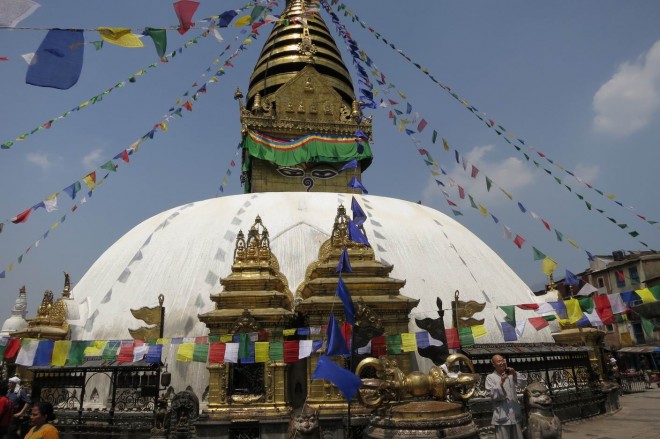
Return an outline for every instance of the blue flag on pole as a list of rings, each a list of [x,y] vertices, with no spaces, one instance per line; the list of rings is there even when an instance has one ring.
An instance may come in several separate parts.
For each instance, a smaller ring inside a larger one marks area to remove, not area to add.
[[[368,194],[367,190],[361,183],[357,178],[356,176],[353,176],[351,180],[349,181],[348,186],[348,187],[361,190],[364,194]]]
[[[347,247],[345,246],[344,245],[339,261],[336,271],[336,273],[352,273],[352,269],[347,251]]]
[[[366,213],[363,210],[360,205],[357,201],[353,195],[351,203],[351,210],[353,214],[353,221],[357,226],[361,226],[366,221],[367,217]]]
[[[347,346],[346,342],[340,329],[336,321],[333,313],[330,313],[330,317],[327,328],[327,342],[326,355],[330,356],[339,355],[350,355],[350,351]]]
[[[335,364],[330,358],[324,355],[320,356],[315,370],[312,376],[312,379],[323,379],[333,383],[341,392],[348,401],[352,400],[362,384],[362,380],[349,370],[343,368]]]
[[[70,88],[77,83],[82,69],[84,49],[84,38],[82,30],[73,30],[51,29],[46,36],[37,50],[27,70],[26,83],[37,86],[48,87],[65,90]]]
[[[578,286],[580,282],[578,278],[573,273],[568,270],[566,270],[565,283],[572,286]]]
[[[349,240],[366,245],[366,246],[371,247],[366,237],[360,230],[353,220],[348,222],[348,228]]]
[[[348,169],[356,169],[358,165],[357,159],[354,159],[348,162],[340,168],[338,172],[341,172]]]
[[[349,292],[341,276],[338,279],[338,283],[336,291],[336,295],[339,297],[343,304],[346,318],[346,321],[352,325],[356,323],[355,317],[356,313],[354,305]]]

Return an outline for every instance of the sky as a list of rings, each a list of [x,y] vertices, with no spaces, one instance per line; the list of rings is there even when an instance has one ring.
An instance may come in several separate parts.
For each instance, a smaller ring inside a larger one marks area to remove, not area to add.
[[[660,220],[657,186],[660,128],[660,2],[589,0],[575,2],[392,0],[346,0],[347,6],[373,33],[340,14],[341,22],[387,80],[376,97],[411,106],[412,134],[401,132],[388,116],[392,106],[365,111],[373,118],[373,164],[362,176],[369,193],[423,203],[455,218],[493,248],[532,289],[539,289],[548,280],[532,253],[534,248],[557,261],[556,278],[563,278],[566,269],[576,274],[588,268],[587,251],[595,255],[660,248],[660,230],[648,221]],[[8,220],[96,170],[99,180],[106,174],[99,168],[163,121],[179,99],[187,99],[220,68],[245,38],[238,27],[221,28],[222,42],[211,36],[183,45],[203,32],[206,18],[246,6],[239,1],[202,0],[193,18],[197,25],[182,36],[175,30],[167,31],[169,62],[160,63],[152,42],[144,37],[144,48],[123,48],[106,43],[98,51],[91,42],[100,41],[98,26],[126,27],[138,34],[146,27],[175,27],[178,23],[171,3],[160,0],[69,0],[60,3],[41,0],[42,6],[17,26],[30,29],[0,29],[0,90],[0,143],[12,140],[64,114],[111,88],[103,99],[71,113],[0,152],[0,221],[5,222],[0,238],[0,299],[0,322],[7,318],[21,285],[27,287],[30,316],[34,316],[45,290],[62,291],[64,271],[69,272],[74,285],[109,246],[139,223],[160,212],[190,202],[242,192],[236,167],[218,192],[240,141],[239,107],[232,97],[238,87],[246,94],[250,74],[272,25],[261,26],[259,36],[231,59],[231,65],[183,115],[166,121],[168,132],[159,131],[124,162],[88,198],[84,192],[74,200],[60,193],[57,212],[33,211],[25,224],[13,224]],[[50,28],[85,29],[84,63],[78,83],[66,91],[25,84],[27,65],[22,56],[36,50]],[[324,10],[324,17],[357,84],[350,56]],[[424,148],[448,175],[433,176],[418,149]],[[505,226],[525,240],[520,249],[506,235]],[[459,98],[454,97],[412,64],[417,63]],[[511,138],[524,141],[510,143],[494,129],[500,124]],[[440,138],[446,138],[451,150],[445,153]],[[428,123],[421,133],[416,128],[422,118]],[[623,207],[606,197],[613,193]],[[468,194],[482,209],[471,207]],[[457,206],[450,207],[442,189]],[[439,134],[436,143],[431,142],[434,129]],[[273,10],[279,15],[284,2]],[[493,184],[487,191],[486,175]],[[461,200],[458,185],[467,196]]]

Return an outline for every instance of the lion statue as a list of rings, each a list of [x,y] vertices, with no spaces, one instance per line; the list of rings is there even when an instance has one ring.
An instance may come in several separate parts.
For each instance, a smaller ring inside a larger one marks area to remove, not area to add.
[[[294,411],[289,424],[288,437],[290,439],[321,439],[322,437],[321,429],[319,425],[319,418],[318,409],[305,404],[302,408]]]
[[[552,400],[545,385],[539,382],[533,382],[526,387],[524,394],[524,403],[527,416],[527,427],[525,431],[525,439],[562,439],[562,427],[561,422],[557,416],[553,413],[552,404]]]

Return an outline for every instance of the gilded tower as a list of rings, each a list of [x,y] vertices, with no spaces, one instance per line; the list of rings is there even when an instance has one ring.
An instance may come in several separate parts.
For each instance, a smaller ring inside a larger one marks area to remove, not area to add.
[[[347,183],[354,177],[361,180],[361,173],[371,164],[372,156],[368,141],[371,136],[371,120],[363,116],[354,94],[351,78],[328,28],[316,10],[306,0],[287,0],[285,8],[264,46],[251,77],[245,103],[239,89],[234,96],[239,103],[243,145],[242,181],[246,192],[352,192]],[[357,167],[347,172],[340,172],[341,167],[352,160],[357,160]]]

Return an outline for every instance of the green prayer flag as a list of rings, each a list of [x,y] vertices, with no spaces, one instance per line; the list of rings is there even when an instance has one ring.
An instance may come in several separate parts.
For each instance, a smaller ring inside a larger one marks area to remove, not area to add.
[[[486,183],[487,191],[490,191],[492,184],[492,180],[488,177],[486,175]]]
[[[208,358],[209,350],[209,345],[210,344],[206,343],[195,344],[193,355],[193,362],[201,362],[206,363]]]
[[[547,321],[552,321],[557,319],[557,316],[555,314],[551,314],[553,315],[541,316]]]
[[[470,199],[471,207],[477,209],[478,209],[477,205],[476,205],[472,196],[470,195],[468,195],[469,199]]]
[[[239,336],[239,348],[238,355],[239,359],[249,359],[251,355],[250,344],[250,333],[240,333]]]
[[[71,342],[71,346],[68,354],[66,366],[77,366],[81,365],[84,361],[84,352],[85,348],[89,345],[89,341],[75,340]]]
[[[471,347],[475,344],[474,339],[471,327],[466,327],[468,328],[458,328],[459,338],[461,348]]]
[[[121,341],[108,341],[101,355],[101,359],[108,361],[113,361],[117,359],[118,351]]]
[[[593,298],[589,297],[581,297],[583,298],[578,298],[578,300],[580,307],[582,311],[588,313],[592,313],[594,308],[594,302]]]
[[[505,321],[509,323],[514,326],[516,325],[515,310],[515,305],[509,305],[505,306],[500,306],[499,308],[506,314]]]
[[[636,237],[640,234],[636,231],[631,231],[633,232],[629,232],[628,234],[633,237]]]
[[[660,301],[660,285],[655,285],[657,286],[649,287],[649,288],[656,300]]]
[[[437,137],[438,133],[435,129],[433,132],[432,139],[432,143],[435,144]]]
[[[545,259],[546,255],[534,247],[532,247],[533,251],[533,259],[536,261]]]
[[[274,361],[279,360],[279,361],[283,360],[283,343],[281,342],[270,342],[269,345],[269,358]]]
[[[160,29],[148,27],[145,27],[144,32],[153,40],[158,56],[162,58],[165,54],[167,43],[166,29]]]
[[[640,316],[643,329],[648,338],[653,339],[655,327],[654,323],[652,321]]]
[[[101,41],[95,41],[91,42],[91,43],[97,51],[101,49],[103,46],[103,40],[99,40]]]
[[[387,354],[399,354],[403,351],[401,349],[402,347],[401,334],[393,334],[391,335],[387,335],[386,338]]]
[[[116,166],[112,161],[108,161],[102,165],[101,166],[102,169],[105,169],[114,172],[116,172],[117,167]]]
[[[557,230],[555,228],[555,232],[557,239],[557,240],[561,242],[563,239],[563,234]]]

